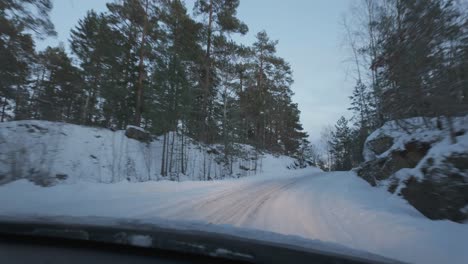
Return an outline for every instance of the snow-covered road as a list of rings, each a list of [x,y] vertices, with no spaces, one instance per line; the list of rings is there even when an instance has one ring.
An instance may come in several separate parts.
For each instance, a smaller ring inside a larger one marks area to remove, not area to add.
[[[256,221],[265,213],[260,209],[274,202],[277,196],[288,191],[288,189],[295,188],[301,181],[305,181],[307,177],[297,177],[299,178],[266,180],[262,181],[234,184],[231,188],[206,193],[196,200],[187,201],[183,201],[162,210],[157,209],[153,212],[147,213],[142,217],[149,217],[152,215],[163,215],[168,218],[175,219],[193,219],[205,221],[215,224],[228,224],[238,226],[255,226]]]
[[[270,177],[266,175],[235,180],[228,180],[213,182],[186,182],[180,183],[166,182],[128,183],[105,184],[83,183],[56,186],[49,188],[37,187],[26,181],[19,181],[0,187],[0,198],[2,202],[1,215],[27,214],[117,217],[150,220],[154,217],[182,221],[196,221],[221,225],[230,225],[279,233],[330,242],[404,261],[418,263],[468,263],[468,253],[465,248],[468,243],[468,225],[455,223],[448,221],[431,221],[423,216],[403,200],[380,189],[370,188],[368,184],[350,172],[325,173],[314,170],[292,172],[289,176]]]

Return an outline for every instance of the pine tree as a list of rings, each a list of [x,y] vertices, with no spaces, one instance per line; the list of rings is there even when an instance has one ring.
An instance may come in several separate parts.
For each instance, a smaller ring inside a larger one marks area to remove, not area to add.
[[[348,121],[345,117],[341,117],[337,122],[333,131],[330,143],[331,147],[331,152],[333,156],[334,163],[333,170],[348,170],[352,168],[352,131],[348,125]]]
[[[299,157],[305,162],[309,144],[300,122],[300,111],[292,99],[292,71],[290,65],[276,54],[277,41],[271,41],[265,32],[260,32],[253,46],[239,45],[233,38],[233,34],[244,35],[249,28],[236,17],[239,0],[200,0],[195,3],[195,18],[190,17],[182,0],[122,0],[107,4],[107,11],[103,13],[89,11],[71,31],[70,47],[75,61],[66,52],[64,47],[48,48],[36,55],[32,36],[24,32],[35,29],[40,37],[53,33],[47,16],[36,18],[27,6],[36,6],[43,15],[50,11],[50,1],[16,1],[0,4],[1,23],[0,55],[5,64],[0,65],[0,104],[2,111],[1,120],[32,118],[122,129],[131,124],[142,126],[153,134],[162,135],[161,175],[177,180],[187,169],[187,141],[189,137],[204,143],[219,143],[224,147],[224,159],[216,161],[226,164],[226,172],[233,173],[234,158],[242,155],[243,148],[239,143],[253,144],[259,151],[268,151]],[[214,179],[217,175],[210,175],[211,156],[205,153],[203,179]]]
[[[111,98],[103,98],[105,88],[114,84],[118,87],[110,78],[106,78],[110,69],[117,64],[114,60],[118,47],[114,44],[115,42],[109,27],[107,18],[102,14],[99,15],[93,11],[89,11],[85,17],[79,21],[77,26],[71,30],[70,46],[72,51],[79,61],[81,69],[81,75],[85,82],[83,87],[86,98],[82,111],[81,123],[86,124],[99,123],[103,117],[103,109],[100,110],[97,102],[100,97],[108,102]]]
[[[368,89],[368,87],[359,80],[358,81],[353,91],[352,97],[350,95],[351,103],[351,107],[348,109],[354,112],[353,120],[355,129],[353,129],[353,142],[352,155],[353,159],[352,163],[355,165],[363,161],[362,153],[365,141],[372,131],[378,128],[378,121],[377,112],[373,103],[375,101],[373,92]]]
[[[213,50],[217,49],[217,43],[223,43],[218,40],[224,38],[229,34],[238,33],[242,35],[247,34],[248,27],[236,17],[240,0],[197,0],[194,6],[195,14],[204,17],[203,26],[203,38],[205,54],[202,64],[200,83],[200,89],[197,96],[199,99],[198,105],[200,106],[196,111],[198,115],[199,124],[198,128],[199,132],[198,138],[207,143],[213,142],[216,137],[216,125],[214,119],[215,97],[218,93],[218,84],[216,65],[217,59],[215,54],[213,54]]]
[[[71,60],[66,53],[63,47],[55,48],[48,47],[47,49],[39,54],[39,62],[43,68],[45,77],[38,81],[34,88],[37,95],[37,112],[35,116],[40,119],[55,121],[64,121],[72,123],[79,123],[81,116],[82,107],[84,102],[83,97],[83,92],[82,87],[83,83],[77,68],[72,65]]]
[[[424,1],[395,1],[395,13],[383,14],[380,18],[379,30],[388,37],[383,40],[382,55],[378,58],[379,62],[375,67],[380,67],[385,83],[389,86],[382,95],[384,103],[383,107],[390,119],[397,119],[418,116],[436,116],[442,114],[451,114],[465,110],[456,99],[458,85],[451,85],[457,83],[455,76],[447,76],[454,70],[447,70],[452,66],[455,59],[453,52],[453,43],[458,43],[461,35],[459,19],[460,15],[453,1],[433,0]]]
[[[468,25],[466,7],[460,1],[446,0],[434,0],[408,1],[394,0],[381,2],[369,0],[363,0],[362,8],[355,10],[361,10],[365,9],[366,21],[357,31],[356,36],[366,35],[365,43],[359,47],[352,41],[354,55],[359,65],[358,54],[363,56],[362,62],[369,64],[371,80],[357,79],[363,82],[364,86],[357,84],[352,99],[353,109],[355,113],[355,120],[359,120],[359,133],[358,138],[363,138],[366,133],[362,131],[364,120],[371,130],[389,120],[399,120],[412,117],[438,117],[449,120],[448,124],[452,137],[452,142],[456,142],[451,117],[466,113],[468,109],[466,102],[466,86],[467,82],[466,67],[466,54],[467,32],[464,28]],[[361,115],[367,111],[361,111],[368,102],[375,111],[369,118]],[[374,92],[370,94],[371,99],[360,102],[365,92],[364,85]],[[401,126],[405,126],[405,122],[398,122]]]
[[[113,32],[117,32],[120,36],[116,39],[123,54],[119,62],[122,68],[120,82],[122,87],[128,89],[124,105],[119,105],[120,109],[133,109],[133,113],[126,113],[118,125],[120,127],[130,124],[141,126],[142,114],[145,110],[144,103],[144,91],[147,87],[148,68],[155,56],[153,47],[157,44],[159,33],[160,0],[126,0],[106,5],[109,11],[108,19],[110,28]]]
[[[276,50],[277,41],[271,41],[265,31],[263,31],[257,34],[257,41],[253,44],[252,51],[252,76],[241,98],[242,112],[248,121],[250,130],[248,133],[250,143],[255,145],[258,149],[266,149],[280,153],[290,154],[294,154],[299,148],[301,140],[307,136],[303,131],[299,118],[300,113],[296,104],[292,103],[291,97],[294,95],[290,88],[293,81],[291,68],[288,63],[281,58],[277,57]]]
[[[35,33],[36,37],[43,38],[56,35],[52,22],[50,21],[49,14],[53,7],[51,0],[43,0],[39,1],[29,0],[10,0],[6,1],[2,1],[0,5],[0,12],[3,22],[12,22],[22,31],[30,30]],[[5,33],[5,30],[9,27],[3,28],[2,26],[2,33]]]
[[[144,117],[152,123],[151,131],[157,134],[164,134],[165,139],[162,156],[162,175],[170,174],[173,169],[185,173],[185,143],[184,135],[194,135],[191,119],[194,104],[192,87],[196,87],[198,70],[197,66],[200,62],[202,52],[199,43],[201,25],[195,22],[187,13],[185,6],[178,0],[163,2],[160,17],[162,23],[163,23],[158,45],[156,46],[158,54],[152,65],[154,71],[149,80],[148,95],[145,96],[148,107]],[[179,143],[179,153],[173,153],[175,141],[170,146],[166,134],[171,131],[176,132]],[[180,165],[175,168],[165,166],[166,162],[170,157],[178,160]],[[171,150],[168,158],[166,148]]]
[[[239,58],[239,49],[242,49],[233,41],[229,41],[223,38],[219,38],[217,41],[216,50],[213,51],[218,56],[217,67],[219,70],[219,104],[218,102],[219,113],[216,117],[221,125],[220,128],[221,129],[220,133],[224,148],[224,157],[226,164],[230,164],[231,157],[234,151],[234,145],[235,141],[239,141],[241,130],[240,111],[238,83],[237,62]]]
[[[8,1],[2,1],[0,5],[0,39],[0,71],[0,121],[2,122],[12,118],[21,119],[29,117],[28,110],[30,102],[30,92],[28,88],[29,76],[31,72],[31,67],[34,63],[35,55],[33,36],[29,32],[34,32],[36,37],[45,38],[46,36],[55,35],[53,24],[51,23],[48,15],[52,8],[52,4],[50,0],[37,1],[25,0],[12,0]],[[13,110],[14,116],[7,116],[7,109]]]

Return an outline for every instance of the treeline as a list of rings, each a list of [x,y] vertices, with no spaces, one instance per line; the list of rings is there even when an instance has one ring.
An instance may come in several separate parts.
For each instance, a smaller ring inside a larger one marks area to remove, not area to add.
[[[441,119],[440,125],[448,123],[448,127],[438,127],[451,130],[452,141],[456,143],[451,117],[468,114],[468,3],[462,1],[446,0],[362,0],[359,4],[353,7],[344,24],[352,57],[351,61],[355,67],[356,84],[351,97],[351,106],[354,116],[350,121],[342,117],[324,138],[329,152],[329,163],[333,169],[346,170],[358,165],[363,160],[362,153],[363,143],[368,135],[387,121],[415,117],[437,117]]]
[[[276,54],[277,41],[272,41],[264,30],[256,35],[256,42],[249,47],[236,42],[233,37],[246,34],[249,27],[237,18],[238,0],[196,0],[194,6],[194,15],[190,15],[184,2],[179,0],[120,0],[107,4],[107,11],[100,13],[89,11],[72,30],[69,41],[71,54],[67,54],[65,47],[50,47],[41,51],[35,50],[33,33],[40,37],[54,35],[53,27],[47,16],[52,7],[50,0],[35,1],[15,0],[0,2],[0,97],[1,121],[28,119],[41,119],[117,129],[124,129],[128,125],[140,126],[157,135],[164,135],[164,147],[169,148],[168,132],[172,131],[207,144],[223,144],[226,155],[235,153],[237,143],[254,145],[257,149],[300,157],[308,146],[307,137],[300,122],[298,106],[291,101],[293,77],[290,65]]]

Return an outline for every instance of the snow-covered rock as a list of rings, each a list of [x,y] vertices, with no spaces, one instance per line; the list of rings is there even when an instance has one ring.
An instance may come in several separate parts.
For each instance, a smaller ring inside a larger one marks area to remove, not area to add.
[[[129,138],[144,142],[149,142],[151,139],[151,135],[142,128],[130,125],[126,127],[125,135]]]
[[[415,118],[389,122],[369,136],[364,147],[364,153],[365,161],[357,170],[358,175],[374,186],[385,187],[391,192],[403,196],[408,202],[425,215],[432,219],[448,219],[456,221],[463,221],[468,219],[468,213],[465,209],[468,203],[468,116],[453,118],[453,127],[456,143],[452,142],[448,123],[442,119]]]
[[[35,120],[36,121],[20,121],[0,123],[0,185],[9,182],[20,179],[27,179],[41,186],[48,186],[60,183],[71,183],[84,180],[94,182],[111,183],[123,181],[136,182],[154,180],[173,180],[177,181],[192,180],[211,180],[229,177],[235,178],[254,175],[272,168],[286,171],[288,166],[294,163],[295,159],[283,156],[277,157],[267,154],[259,154],[251,146],[237,145],[239,155],[226,164],[222,146],[217,145],[205,146],[190,139],[174,133],[168,135],[171,145],[170,152],[173,153],[171,158],[166,159],[165,164],[171,167],[167,176],[161,176],[163,142],[161,138],[153,137],[143,130],[136,127],[129,127],[125,130],[119,131],[61,123]],[[184,163],[182,167],[182,158]]]

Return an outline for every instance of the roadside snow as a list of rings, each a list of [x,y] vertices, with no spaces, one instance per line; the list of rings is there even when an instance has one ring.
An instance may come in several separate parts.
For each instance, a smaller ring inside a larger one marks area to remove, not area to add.
[[[23,215],[84,217],[88,218],[105,217],[121,219],[136,219],[142,222],[158,222],[165,221],[177,228],[204,228],[221,233],[230,232],[238,236],[263,240],[277,239],[285,243],[308,247],[321,247],[346,252],[335,245],[340,245],[412,263],[468,263],[468,225],[445,221],[430,221],[400,198],[383,190],[369,187],[367,183],[350,172],[324,173],[311,169],[274,173],[275,168],[271,168],[268,174],[236,180],[232,179],[206,182],[186,182],[178,183],[166,181],[159,182],[100,184],[85,182],[42,188],[23,179],[0,187],[0,215],[12,216]],[[268,232],[278,233],[289,237],[275,237]],[[255,233],[247,230],[263,230]],[[234,229],[231,226],[247,229]]]
[[[123,181],[139,182],[155,180],[199,180],[220,179],[228,177],[236,178],[256,175],[264,170],[269,171],[274,168],[283,171],[296,160],[292,158],[284,156],[275,157],[269,154],[257,155],[250,146],[238,145],[244,152],[244,156],[233,159],[232,172],[222,161],[225,156],[217,149],[221,146],[203,146],[186,137],[182,138],[175,133],[169,133],[169,139],[174,142],[173,154],[166,166],[172,168],[167,176],[161,176],[161,160],[163,148],[162,139],[157,139],[149,143],[142,142],[126,137],[124,131],[112,131],[107,129],[88,127],[56,122],[30,120],[0,123],[0,184],[16,179],[25,178],[40,181],[56,181],[60,178],[60,183],[75,183],[81,181],[86,181],[104,183],[113,183]],[[184,160],[184,166],[181,166],[182,155]],[[129,126],[141,130],[141,128]]]

